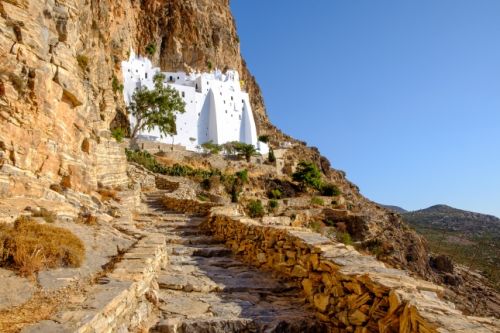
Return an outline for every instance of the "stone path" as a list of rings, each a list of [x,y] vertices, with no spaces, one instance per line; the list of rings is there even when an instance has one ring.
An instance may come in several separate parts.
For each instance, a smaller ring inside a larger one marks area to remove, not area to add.
[[[169,265],[160,274],[158,280],[160,288],[159,299],[160,316],[158,322],[151,332],[179,333],[196,332],[327,332],[326,328],[315,318],[314,313],[306,304],[300,290],[294,286],[278,280],[268,273],[259,271],[233,257],[229,250],[198,228],[204,219],[181,214],[167,213],[157,201],[159,194],[153,194],[147,198],[148,213],[142,215],[135,221],[144,223],[143,227],[148,231],[163,233],[167,238],[167,249],[169,256]]]

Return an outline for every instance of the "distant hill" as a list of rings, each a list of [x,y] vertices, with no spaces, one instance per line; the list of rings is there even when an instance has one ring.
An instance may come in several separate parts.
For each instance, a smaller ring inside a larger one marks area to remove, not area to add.
[[[500,219],[494,216],[477,213],[458,209],[445,205],[436,205],[425,209],[403,213],[404,218],[409,224],[425,227],[442,230],[470,233],[474,235],[480,235],[486,233],[500,236]]]
[[[500,219],[494,216],[477,213],[458,209],[444,205],[436,205],[428,208],[416,211],[401,213],[403,219],[413,227],[428,240],[431,250],[436,253],[446,254],[452,257],[455,261],[479,270],[500,290]]]
[[[398,206],[390,205],[383,205],[381,204],[379,205],[391,211],[401,214],[408,212],[408,211]]]

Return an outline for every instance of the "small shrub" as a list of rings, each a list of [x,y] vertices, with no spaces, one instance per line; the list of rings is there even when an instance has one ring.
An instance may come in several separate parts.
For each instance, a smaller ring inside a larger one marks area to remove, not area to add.
[[[246,169],[239,171],[236,173],[236,177],[244,184],[248,182],[249,180],[248,174],[248,170]]]
[[[21,77],[13,73],[12,73],[10,74],[9,75],[9,79],[11,82],[14,88],[18,93],[20,96],[24,96],[26,91],[26,84],[25,80]]]
[[[282,192],[278,189],[274,189],[270,191],[269,196],[272,199],[281,199],[282,196]]]
[[[352,245],[352,239],[349,233],[347,232],[337,232],[337,236],[336,237],[337,241],[338,241],[346,245]]]
[[[316,197],[312,197],[310,202],[312,205],[316,205],[323,206],[324,204],[324,200],[322,198]]]
[[[60,194],[62,194],[64,189],[63,188],[60,184],[51,184],[49,188],[54,191]]]
[[[279,204],[278,200],[274,199],[270,199],[268,203],[268,207],[269,211],[274,212],[277,208],[278,210]]]
[[[121,143],[122,142],[124,137],[125,137],[126,133],[124,129],[120,127],[116,127],[118,128],[114,128],[111,132],[112,137],[119,143]]]
[[[41,224],[29,218],[23,218],[17,219],[13,226],[2,224],[0,227],[0,265],[4,267],[11,267],[17,269],[22,276],[30,276],[39,271],[46,268],[67,267],[79,267],[84,260],[85,250],[84,246],[81,240],[68,230],[47,224]]]
[[[213,68],[213,65],[211,61],[207,61],[207,67],[210,72]]]
[[[309,228],[315,232],[319,233],[321,232],[322,224],[318,221],[313,221],[309,223]]]
[[[269,163],[274,163],[276,162],[276,158],[274,152],[272,148],[270,148],[268,155],[268,159]]]
[[[33,213],[33,217],[41,217],[48,223],[53,223],[55,222],[57,217],[56,214],[42,207],[40,210],[36,211]]]
[[[151,43],[146,46],[145,50],[148,55],[153,56],[156,52],[156,45],[155,43]]]
[[[93,225],[97,224],[97,217],[87,212],[81,212],[75,221],[77,223],[79,223],[87,225]]]
[[[324,196],[337,196],[341,194],[341,192],[337,186],[333,184],[329,183],[328,183],[321,185],[321,194]]]
[[[105,202],[112,200],[119,202],[120,200],[117,195],[117,191],[115,189],[107,188],[102,188],[97,191],[101,196],[101,200]]]
[[[112,81],[112,88],[114,93],[118,92],[119,91],[123,91],[124,87],[120,82],[116,76],[113,76]]]
[[[77,55],[77,59],[76,57],[79,67],[84,71],[86,71],[88,69],[89,61],[88,57],[86,55],[81,54]]]
[[[269,136],[267,135],[262,135],[258,137],[258,139],[260,142],[267,143],[269,142]]]
[[[205,202],[205,201],[209,201],[209,199],[206,195],[202,194],[198,194],[197,196],[198,200]]]
[[[205,153],[213,154],[214,155],[219,154],[222,150],[222,146],[217,144],[215,144],[211,141],[201,144],[201,147]]]
[[[247,208],[249,215],[249,216],[253,218],[260,217],[264,216],[264,209],[261,200],[251,200],[248,205]]]
[[[322,183],[321,177],[321,173],[318,168],[314,163],[302,161],[298,165],[296,171],[292,176],[293,180],[301,183],[303,188],[309,186],[315,189],[321,189]]]

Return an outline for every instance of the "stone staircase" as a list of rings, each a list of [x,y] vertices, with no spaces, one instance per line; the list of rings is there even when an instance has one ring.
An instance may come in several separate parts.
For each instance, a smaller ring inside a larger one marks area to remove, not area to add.
[[[149,221],[146,227],[148,231],[162,233],[166,238],[169,263],[165,269],[160,272],[158,279],[159,288],[159,313],[158,323],[149,331],[154,333],[221,332],[327,332],[327,328],[317,320],[312,309],[308,307],[300,289],[296,286],[275,278],[269,273],[259,271],[233,257],[231,251],[200,229],[203,218],[181,214],[165,212],[158,200],[162,194],[154,193],[147,196],[146,203],[148,207],[147,212],[139,217],[138,221]]]

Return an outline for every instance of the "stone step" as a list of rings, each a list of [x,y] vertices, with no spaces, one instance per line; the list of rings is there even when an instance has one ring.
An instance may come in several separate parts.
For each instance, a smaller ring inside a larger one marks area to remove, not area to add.
[[[167,244],[171,244],[194,245],[210,245],[221,244],[222,242],[215,239],[215,238],[208,236],[197,236],[185,237],[178,235],[168,235],[167,237],[166,235],[166,240]]]
[[[179,255],[201,257],[217,257],[228,256],[232,254],[231,250],[225,247],[219,246],[206,246],[208,247],[199,246],[172,245],[168,246],[167,244],[167,250],[170,255]]]
[[[243,332],[290,332],[294,333],[305,332],[328,332],[307,309],[302,302],[297,302],[293,297],[276,295],[275,299],[268,299],[249,293],[213,293],[207,294],[194,292],[190,293],[185,293],[181,291],[167,291],[161,290],[159,294],[160,303],[159,307],[165,319],[160,321],[151,332],[214,332],[218,333]]]
[[[241,332],[259,332],[253,320],[244,318],[236,318],[215,318],[187,320],[182,318],[171,318],[160,321],[150,332],[155,333],[189,332],[195,333],[218,333]]]

